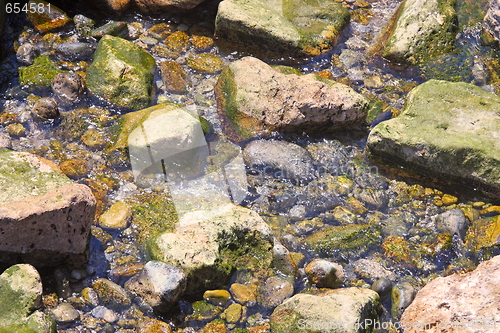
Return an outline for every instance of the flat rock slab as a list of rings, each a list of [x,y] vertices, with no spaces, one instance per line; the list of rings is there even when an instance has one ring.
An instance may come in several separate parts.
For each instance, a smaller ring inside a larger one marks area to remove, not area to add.
[[[446,277],[439,277],[432,281],[419,291],[413,302],[405,311],[401,319],[401,325],[404,333],[475,333],[479,332],[488,333],[498,332],[500,325],[500,310],[498,306],[500,302],[500,255],[479,265],[476,270],[466,274],[458,274]]]
[[[393,163],[434,178],[454,181],[500,197],[500,97],[484,91],[479,87],[465,83],[453,83],[445,81],[431,80],[413,89],[409,94],[403,111],[400,116],[377,125],[368,136],[367,147],[372,154],[383,158]]]
[[[284,74],[273,68],[257,58],[251,57],[245,57],[232,63],[223,69],[216,87],[216,95],[219,111],[226,116],[234,130],[242,137],[251,137],[261,131],[270,131],[303,132],[316,133],[320,130],[344,128],[363,122],[366,116],[368,100],[348,86],[310,74],[306,75]]]
[[[314,333],[353,333],[372,332],[374,326],[374,322],[378,320],[377,309],[379,305],[379,296],[375,291],[365,288],[352,287],[329,290],[318,295],[302,294],[297,294],[287,300],[276,308],[270,318],[271,329],[273,333],[297,333],[301,332]]]
[[[225,0],[219,4],[216,20],[216,36],[230,41],[247,45],[286,56],[295,56],[302,57],[315,56],[335,46],[342,30],[349,20],[349,13],[341,4],[331,1],[324,1],[272,0],[268,1],[260,0]]]
[[[0,255],[1,261],[6,263],[19,262],[28,262],[37,266],[56,265],[62,263],[67,263],[77,265],[83,264],[87,257],[87,250],[91,225],[95,215],[95,199],[91,191],[87,186],[74,183],[69,179],[50,166],[50,161],[41,159],[32,154],[0,150],[0,225]]]
[[[417,64],[434,56],[448,52],[452,50],[454,45],[456,33],[458,32],[458,21],[454,6],[455,0],[405,0],[400,5],[392,21],[393,26],[389,30],[389,35],[385,47],[383,48],[382,55],[391,60],[413,64]]]

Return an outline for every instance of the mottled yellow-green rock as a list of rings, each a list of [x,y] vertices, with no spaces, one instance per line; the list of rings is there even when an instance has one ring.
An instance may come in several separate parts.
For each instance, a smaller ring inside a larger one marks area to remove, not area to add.
[[[132,215],[132,210],[129,204],[122,201],[118,201],[112,205],[109,209],[102,214],[99,219],[99,225],[104,228],[115,229],[123,229],[127,227]]]
[[[199,321],[206,320],[210,320],[215,318],[222,312],[222,308],[218,306],[213,305],[205,301],[197,301],[192,304],[193,310],[193,314],[189,315],[188,318],[194,320]]]
[[[6,130],[11,137],[20,137],[25,136],[26,132],[26,130],[24,126],[20,123],[15,123],[8,125],[6,128]]]
[[[223,61],[221,57],[210,53],[202,53],[188,58],[187,61],[189,66],[196,71],[203,73],[215,73],[221,71],[224,65]]]
[[[102,149],[107,143],[107,141],[102,133],[96,129],[88,129],[83,135],[81,139],[83,143],[91,149]]]
[[[496,215],[500,214],[500,206],[492,205],[494,206],[490,206],[480,211],[480,214],[483,215],[490,215],[488,214]]]
[[[474,221],[469,228],[466,233],[465,242],[468,248],[477,251],[482,248],[491,246],[497,244],[500,236],[500,216],[494,216],[496,217],[482,219]]]
[[[458,198],[454,196],[448,194],[444,194],[441,199],[444,205],[450,205],[454,204],[458,202]]]
[[[93,283],[92,287],[96,292],[101,303],[105,306],[111,308],[118,309],[127,307],[131,305],[131,300],[126,290],[119,285],[113,282],[103,278],[99,278]]]
[[[169,324],[159,320],[151,318],[148,318],[142,321],[141,321],[137,328],[139,333],[171,333],[173,332],[171,327]]]
[[[89,171],[89,169],[85,162],[85,161],[77,159],[69,159],[59,164],[59,167],[63,173],[67,175],[69,178],[74,179],[79,179],[85,176],[86,176]]]
[[[176,58],[178,57],[189,48],[190,43],[189,42],[189,36],[185,32],[177,31],[172,34],[166,38],[164,42],[165,46],[163,49],[156,49],[157,51],[161,50],[162,54],[158,54],[164,57]]]
[[[47,55],[41,55],[36,58],[31,66],[23,67],[19,67],[19,79],[21,85],[26,85],[44,87],[48,87],[51,85],[52,81],[57,74],[61,73],[66,71],[61,70],[55,66]]]
[[[63,11],[54,5],[42,0],[30,0],[27,5],[29,9],[26,13],[27,18],[39,32],[43,33],[65,25],[65,24],[71,20]],[[36,8],[36,10],[31,10],[32,8]]]
[[[204,36],[193,35],[192,37],[191,35],[191,42],[195,50],[199,52],[204,51],[206,51],[214,45],[214,41],[212,38]]]
[[[218,305],[222,305],[226,303],[230,298],[231,297],[230,293],[226,290],[208,290],[204,292],[203,297],[205,300],[213,304]]]
[[[237,303],[233,303],[225,310],[223,314],[224,314],[226,322],[231,323],[236,323],[241,320],[240,319],[242,315],[243,310],[243,306]]]
[[[246,285],[237,283],[235,283],[230,286],[230,291],[234,299],[239,303],[243,305],[251,305],[255,304],[256,300],[257,285],[253,284]]]
[[[161,76],[163,81],[165,85],[165,89],[170,92],[179,94],[186,93],[190,85],[190,81],[189,76],[182,66],[176,62],[168,60],[160,63],[159,67],[161,72]]]
[[[396,235],[390,235],[384,240],[382,244],[382,248],[384,251],[384,255],[392,259],[397,262],[403,263],[404,262],[410,262],[411,259],[410,254],[410,246],[409,242],[405,240],[402,236]]]

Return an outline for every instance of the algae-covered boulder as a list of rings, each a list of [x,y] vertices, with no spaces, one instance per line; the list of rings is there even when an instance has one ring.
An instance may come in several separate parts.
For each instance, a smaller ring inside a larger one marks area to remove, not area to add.
[[[51,62],[50,58],[45,55],[41,55],[36,58],[31,66],[23,67],[19,67],[19,79],[21,85],[25,85],[45,87],[49,87],[57,74],[67,72],[58,68],[57,68],[55,64]]]
[[[41,279],[39,274],[33,266],[26,264],[19,264],[6,269],[0,276],[0,332],[21,332],[52,333],[56,333],[56,326],[54,320],[49,316],[38,310],[41,305],[41,300],[43,289]]]
[[[417,64],[434,56],[451,51],[453,47],[458,28],[458,19],[454,8],[455,0],[405,0],[400,5],[395,14],[396,17],[389,24],[393,25],[389,30],[389,35],[386,43],[382,51],[382,55],[388,59],[399,62],[404,62],[412,64]]]
[[[216,95],[219,111],[229,120],[230,124],[241,137],[250,137],[261,131],[311,132],[316,133],[321,130],[342,128],[361,123],[365,119],[367,110],[368,100],[347,86],[312,74],[300,76],[293,74],[282,74],[257,58],[245,57],[240,60],[234,62],[223,69],[216,87]]]
[[[381,157],[391,162],[431,177],[455,181],[500,196],[500,148],[498,144],[500,123],[500,97],[483,91],[480,87],[465,83],[453,83],[445,81],[431,80],[413,89],[409,94],[401,116],[378,124],[370,133],[367,142],[367,146],[372,155]]]
[[[371,289],[353,287],[330,290],[317,295],[301,294],[295,295],[276,308],[270,318],[271,329],[273,333],[297,333],[301,332],[316,333],[353,333],[372,332],[378,319],[379,295]]]
[[[74,183],[60,172],[54,168],[51,162],[31,154],[11,151],[5,149],[0,151],[0,228],[3,240],[0,244],[0,261],[10,263],[25,262],[40,266],[64,264],[82,265],[86,260],[91,225],[94,218],[96,202],[91,190],[86,185]]]
[[[137,109],[147,107],[151,103],[153,76],[153,69],[155,66],[154,58],[148,53],[137,46],[133,43],[122,38],[106,35],[100,41],[94,54],[92,63],[87,72],[87,85],[90,92],[98,96],[121,106],[133,109]]]
[[[163,233],[153,239],[148,248],[152,259],[164,262],[170,265],[181,268],[185,271],[187,278],[187,293],[191,293],[223,286],[227,283],[233,269],[249,267],[270,267],[272,260],[273,235],[270,228],[258,214],[248,209],[231,204],[226,204],[215,207],[211,210],[199,210],[185,213],[180,219],[176,226],[175,231]]]
[[[259,0],[225,0],[219,4],[216,20],[216,36],[233,42],[246,44],[261,49],[288,56],[297,56],[301,57],[314,56],[335,46],[338,38],[343,28],[349,20],[349,12],[340,4],[333,1],[316,1],[274,0],[269,1]]]

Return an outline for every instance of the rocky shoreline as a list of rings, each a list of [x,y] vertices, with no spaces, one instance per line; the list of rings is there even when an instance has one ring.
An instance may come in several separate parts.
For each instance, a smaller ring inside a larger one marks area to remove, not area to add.
[[[2,37],[2,86],[0,123],[0,251],[5,270],[0,276],[0,332],[249,332],[494,332],[498,324],[495,294],[500,237],[498,112],[498,1],[469,7],[466,3],[442,0],[426,1],[336,1],[328,3],[246,0],[203,1],[95,1],[59,7],[41,0],[31,0],[34,11],[8,16]],[[408,178],[382,173],[381,159],[434,180],[436,186],[424,186]],[[473,188],[472,195],[458,185]]]

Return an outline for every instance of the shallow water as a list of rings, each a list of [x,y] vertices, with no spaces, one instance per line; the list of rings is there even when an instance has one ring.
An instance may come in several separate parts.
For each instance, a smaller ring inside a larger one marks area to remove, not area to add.
[[[316,176],[311,182],[302,183],[274,174],[259,174],[247,169],[250,188],[244,205],[256,211],[271,225],[277,238],[291,251],[304,256],[299,261],[299,269],[312,258],[318,256],[331,259],[342,264],[348,274],[346,286],[363,286],[372,281],[358,277],[353,262],[366,258],[384,265],[394,273],[397,281],[409,280],[419,287],[435,276],[473,268],[478,262],[491,256],[492,252],[472,253],[456,238],[450,239],[445,250],[437,250],[440,240],[431,219],[453,206],[436,205],[436,198],[447,192],[459,198],[454,207],[472,208],[473,202],[484,201],[482,208],[493,202],[473,191],[427,179],[392,166],[376,165],[369,160],[364,150],[368,127],[354,131],[333,133],[319,137],[273,133],[268,137],[295,143],[305,148],[318,144],[328,145],[337,155],[338,168],[323,173],[319,162],[315,165]],[[351,8],[355,14],[337,46],[327,53],[312,59],[275,59],[269,54],[256,53],[270,64],[291,64],[305,73],[327,71],[338,81],[348,84],[369,99],[378,101],[379,115],[374,116],[372,125],[396,115],[403,108],[405,96],[412,88],[428,79],[434,78],[475,83],[494,93],[497,87],[481,77],[491,75],[488,71],[497,60],[496,52],[480,43],[480,21],[486,2],[458,1],[458,12],[463,13],[455,53],[433,59],[419,68],[393,64],[368,51],[376,41],[378,34],[400,1],[372,1],[370,11]],[[103,203],[115,200],[129,200],[147,195],[170,198],[161,177],[139,187],[131,178],[128,161],[109,164],[103,149],[90,149],[80,139],[86,129],[97,129],[108,140],[107,130],[118,116],[129,111],[85,95],[80,104],[64,108],[63,118],[53,123],[43,124],[33,120],[29,111],[32,104],[28,95],[51,96],[50,88],[33,89],[19,86],[13,47],[28,41],[41,42],[40,37],[22,17],[10,17],[2,43],[4,54],[0,72],[2,113],[0,135],[9,140],[13,150],[33,152],[60,163],[69,160],[84,160],[86,170],[73,175],[74,180],[91,185],[111,184]],[[85,280],[71,282],[76,293],[99,277],[110,278],[110,270],[126,262],[146,262],[148,258],[132,227],[122,231],[110,232],[113,246],[101,243],[94,235],[91,240],[89,264]],[[200,74],[186,67],[186,53],[176,60],[187,70],[194,86],[187,94],[175,95],[163,91],[159,73],[155,75],[156,87],[154,102],[166,101],[184,104],[207,119],[212,124],[215,134],[206,137],[209,142],[224,141],[221,121],[217,113],[213,88],[218,74]],[[208,3],[191,15],[166,14],[159,17],[150,17],[131,12],[121,18],[128,22],[140,22],[146,31],[157,23],[167,22],[178,29],[186,30],[195,27],[212,33],[216,3]],[[345,242],[360,242],[367,245],[350,248],[311,245],[313,233],[323,231],[326,238],[329,229],[354,224],[366,227],[365,231],[356,235],[357,239],[346,238]],[[409,255],[415,259],[407,262],[384,256],[383,242],[393,233],[404,235],[405,244],[411,248]],[[179,308],[162,318],[178,327],[202,327],[204,322],[186,321],[185,317],[191,310],[191,302],[202,299],[200,294],[181,300]],[[209,52],[221,55],[225,64],[257,51],[245,49],[232,49],[221,40]],[[5,130],[11,121],[24,124],[26,135],[12,138]],[[248,316],[259,313],[264,316],[254,322],[266,322],[269,311],[258,306],[249,309]],[[299,270],[295,283],[295,293],[307,287],[303,270]],[[352,182],[351,188],[342,193],[335,187],[339,180]],[[334,215],[338,207],[348,207],[355,214]],[[56,34],[64,38],[74,33],[70,25]],[[367,197],[383,198],[385,205],[369,204]],[[84,328],[78,323],[59,327],[59,331]],[[47,273],[48,293],[57,284]],[[357,211],[354,199],[364,202],[365,208]],[[192,193],[191,210],[199,199],[196,193]],[[59,64],[74,69],[74,64]],[[237,142],[243,148],[248,142]],[[155,46],[145,44],[149,51]],[[248,321],[239,326],[249,326]],[[422,250],[421,244],[428,246]]]

